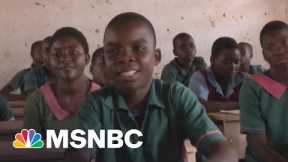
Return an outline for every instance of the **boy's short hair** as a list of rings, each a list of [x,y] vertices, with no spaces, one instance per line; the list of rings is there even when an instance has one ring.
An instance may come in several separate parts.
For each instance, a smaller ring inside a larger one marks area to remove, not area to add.
[[[89,48],[88,43],[86,38],[78,29],[71,27],[65,27],[58,29],[53,35],[51,41],[49,42],[48,51],[50,51],[53,43],[58,39],[60,39],[64,37],[72,37],[76,39],[76,40],[80,42],[84,49],[85,54],[89,55],[88,54],[89,52]]]
[[[113,28],[113,27],[121,25],[130,23],[135,22],[141,23],[146,25],[152,33],[152,35],[154,40],[154,44],[156,47],[156,35],[155,30],[151,22],[145,17],[144,16],[137,13],[131,12],[124,12],[126,13],[122,13],[116,16],[110,21],[106,27],[104,34],[104,39],[107,31],[107,30]]]
[[[31,49],[30,52],[32,56],[32,51],[33,51],[36,49],[34,48],[41,47],[42,43],[42,41],[40,40],[36,41],[31,45]]]
[[[48,42],[46,43],[50,44],[52,37],[53,36],[48,36],[44,38],[43,41],[44,42]]]
[[[266,24],[262,29],[260,33],[260,43],[263,48],[263,39],[264,35],[265,35],[274,31],[285,29],[287,29],[288,31],[288,24],[282,21],[277,20],[275,21],[271,21]]]
[[[238,45],[236,41],[233,38],[229,37],[221,37],[217,39],[213,44],[212,49],[211,58],[217,58],[219,55],[221,50],[228,49],[238,49]]]
[[[102,47],[97,49],[96,49],[93,54],[92,56],[91,63],[92,64],[94,64],[99,57],[101,57],[100,60],[101,58],[103,62],[104,60],[104,56],[103,58],[104,54],[104,48]]]
[[[253,52],[253,48],[251,44],[246,42],[242,42],[238,43],[238,48],[242,47],[240,46],[244,47],[248,47],[250,51]],[[252,53],[252,54],[253,54],[254,53]],[[252,57],[252,56],[251,55],[251,57]]]
[[[184,38],[192,38],[193,39],[191,35],[187,33],[183,32],[178,34],[173,38],[173,47],[177,46],[176,45],[176,41],[179,39]]]

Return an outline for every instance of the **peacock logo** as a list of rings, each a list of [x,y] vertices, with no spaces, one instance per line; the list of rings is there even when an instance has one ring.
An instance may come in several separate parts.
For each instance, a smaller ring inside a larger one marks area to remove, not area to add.
[[[26,148],[39,149],[44,147],[44,143],[42,139],[42,137],[40,133],[35,133],[37,132],[33,129],[23,129],[22,128],[21,133],[17,133],[15,136],[15,140],[13,142],[13,147],[19,149],[17,148],[21,148],[25,149]]]

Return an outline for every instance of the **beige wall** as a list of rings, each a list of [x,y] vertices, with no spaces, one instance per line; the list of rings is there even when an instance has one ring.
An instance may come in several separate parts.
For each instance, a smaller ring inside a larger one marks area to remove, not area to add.
[[[167,62],[173,58],[171,42],[173,36],[179,32],[190,32],[195,38],[198,49],[198,54],[204,56],[208,63],[211,44],[217,37],[226,35],[234,37],[238,40],[251,42],[255,47],[255,63],[263,63],[259,46],[258,39],[259,31],[266,22],[273,19],[288,20],[288,4],[287,0],[187,0],[116,0],[27,0],[0,0],[0,22],[1,26],[0,43],[0,87],[6,82],[19,70],[25,67],[28,67],[31,62],[29,55],[30,46],[33,41],[41,39],[51,34],[58,28],[64,26],[73,26],[79,28],[87,37],[92,51],[98,46],[102,45],[103,30],[108,21],[115,15],[125,11],[135,11],[143,14],[149,18],[155,26],[158,37],[158,46],[162,49],[163,57],[162,63],[157,69],[157,74]]]

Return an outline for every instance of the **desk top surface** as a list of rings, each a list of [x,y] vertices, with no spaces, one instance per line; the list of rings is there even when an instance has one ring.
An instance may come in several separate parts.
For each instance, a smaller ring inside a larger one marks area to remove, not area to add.
[[[20,120],[14,120],[12,121],[1,121],[0,124],[0,134],[9,134],[13,133],[18,132],[22,129],[24,125],[24,121]]]
[[[240,122],[240,114],[233,113],[221,112],[218,112],[214,113],[208,113],[208,116],[213,120],[219,121],[232,122]]]

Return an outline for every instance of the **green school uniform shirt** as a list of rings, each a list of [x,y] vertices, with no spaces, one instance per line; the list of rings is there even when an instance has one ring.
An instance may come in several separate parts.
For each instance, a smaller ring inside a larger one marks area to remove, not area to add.
[[[61,108],[55,96],[50,87],[48,82],[39,89],[35,90],[35,92],[30,95],[27,100],[24,109],[24,128],[32,128],[42,133],[46,133],[46,129],[56,129],[54,130],[65,129],[72,130],[80,127],[78,117],[78,115],[74,114],[70,114],[70,113]],[[95,83],[91,82],[90,91],[97,91],[101,87]]]
[[[99,161],[116,162],[179,162],[183,161],[181,154],[184,139],[188,138],[200,151],[209,144],[213,142],[224,140],[224,137],[212,121],[208,117],[205,110],[191,90],[178,83],[169,83],[158,80],[153,80],[144,109],[145,113],[143,122],[140,127],[135,119],[133,114],[127,106],[123,96],[112,87],[108,87],[90,95],[84,103],[79,114],[81,123],[85,129],[93,129],[97,132],[101,129],[118,129],[124,132],[131,129],[138,129],[143,133],[143,137],[139,138],[132,138],[132,143],[136,143],[139,139],[144,142],[140,148],[134,149],[125,147],[118,149],[98,149],[96,156]]]
[[[32,66],[31,68],[25,69],[17,73],[9,83],[8,83],[10,87],[12,87],[13,90],[20,88],[21,92],[21,94],[26,95],[33,92],[35,90],[40,87],[48,81],[48,71],[46,67],[47,66],[41,65],[43,66]]]
[[[26,73],[30,70],[32,69],[30,68],[27,69],[24,69],[16,73],[16,74],[11,80],[8,84],[13,90],[15,90],[19,88],[21,89],[21,93],[23,89],[24,91],[24,77]]]
[[[188,86],[189,82],[190,79],[193,73],[198,70],[205,69],[207,66],[203,58],[201,57],[196,57],[194,58],[192,66],[188,71],[182,68],[176,60],[176,59],[173,60],[163,68],[161,76],[161,79],[167,82],[173,82],[177,81],[187,86]]]
[[[72,130],[75,128],[79,128],[79,124],[78,119],[75,115],[73,116],[68,117],[63,120],[58,120],[49,108],[49,107],[45,100],[43,95],[39,89],[37,89],[29,96],[26,102],[24,109],[24,128],[30,129],[31,128],[35,129],[35,130],[43,135],[46,133],[46,129],[56,129],[54,130],[65,129]]]
[[[241,132],[245,134],[254,134],[266,132],[267,138],[269,145],[282,154],[288,158],[288,105],[288,92],[286,87],[275,81],[270,78],[264,74],[253,75],[251,79],[247,79],[242,86],[240,94],[240,113]],[[257,158],[253,155],[253,151],[248,146],[246,149],[246,162],[262,162],[256,159]]]
[[[6,121],[12,119],[13,119],[14,116],[11,110],[10,109],[10,108],[6,99],[0,96],[0,121]]]

